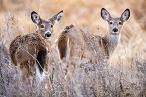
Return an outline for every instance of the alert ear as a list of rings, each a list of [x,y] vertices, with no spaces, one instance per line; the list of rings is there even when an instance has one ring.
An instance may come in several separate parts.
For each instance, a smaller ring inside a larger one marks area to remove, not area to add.
[[[49,20],[52,21],[53,25],[54,24],[58,23],[60,19],[61,19],[63,14],[63,10],[61,10],[61,11],[50,18]]]
[[[105,21],[109,21],[110,17],[111,17],[108,11],[104,8],[102,8],[101,11],[101,16]]]
[[[123,21],[124,22],[129,19],[130,15],[130,11],[131,10],[127,9],[122,13],[121,18]]]
[[[35,24],[39,24],[41,21],[40,17],[34,10],[31,14],[31,18],[32,20]]]

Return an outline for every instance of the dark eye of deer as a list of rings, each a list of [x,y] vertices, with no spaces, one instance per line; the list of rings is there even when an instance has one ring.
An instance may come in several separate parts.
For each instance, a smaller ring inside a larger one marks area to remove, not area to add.
[[[109,23],[112,24],[112,22]]]
[[[119,22],[120,25],[123,23]]]
[[[44,28],[44,25],[41,25],[41,28]]]
[[[51,28],[53,28],[53,25],[51,25]]]

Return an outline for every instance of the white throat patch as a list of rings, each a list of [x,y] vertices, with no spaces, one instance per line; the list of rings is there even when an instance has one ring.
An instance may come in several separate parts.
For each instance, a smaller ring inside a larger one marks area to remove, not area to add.
[[[110,35],[111,39],[111,41],[118,42],[120,42],[120,39],[121,35],[120,34],[118,35]]]

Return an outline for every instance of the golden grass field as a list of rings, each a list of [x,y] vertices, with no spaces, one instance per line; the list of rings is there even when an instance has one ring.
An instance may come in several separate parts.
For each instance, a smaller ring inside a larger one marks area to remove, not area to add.
[[[122,79],[125,79],[122,82],[123,90],[123,94],[117,94],[116,97],[146,97],[146,92],[145,96],[140,96],[142,91],[146,91],[146,52],[146,0],[0,0],[0,44],[4,44],[5,49],[8,50],[9,46],[11,42],[15,37],[19,35],[23,35],[34,32],[36,28],[32,21],[30,17],[30,12],[34,11],[38,12],[43,19],[46,19],[52,16],[62,10],[64,11],[62,19],[59,23],[54,26],[54,31],[51,39],[52,43],[52,52],[54,51],[52,55],[52,61],[54,57],[57,61],[59,56],[55,53],[55,38],[56,40],[63,29],[71,24],[77,25],[84,30],[87,29],[90,34],[104,35],[107,29],[107,25],[103,19],[102,19],[100,14],[101,8],[106,8],[110,12],[111,16],[116,16],[120,17],[122,12],[127,8],[131,11],[129,20],[125,24],[122,30],[121,36],[121,40],[114,52],[109,61],[108,70],[109,70],[106,78],[107,84],[112,87],[115,85],[114,91],[118,90],[120,88],[116,88],[117,83],[117,79],[121,79],[118,72],[122,72]],[[104,95],[100,90],[99,86],[95,86],[96,93],[87,93],[87,95],[84,94],[86,91],[82,92],[85,97],[99,97]],[[57,70],[54,79],[59,80],[58,76],[61,77],[63,76],[59,74]],[[61,81],[54,81],[54,87],[55,87],[55,83],[65,84],[64,79]],[[95,76],[94,73],[88,75],[90,79],[92,79],[92,75]],[[90,86],[90,80],[89,83],[84,83],[86,87]],[[139,70],[138,64],[141,64],[141,70]],[[78,69],[76,74],[81,72],[81,69]],[[55,91],[61,91],[60,89],[54,88]],[[66,90],[63,87],[63,94]],[[115,76],[112,78],[110,74]],[[81,78],[76,76],[75,78]],[[78,82],[78,80],[74,79],[74,80]],[[95,95],[91,95],[89,94],[97,94]],[[131,86],[134,84],[136,86]],[[80,94],[80,92],[75,95]],[[114,97],[110,95],[109,97]],[[71,84],[70,87],[72,86],[75,89]],[[81,89],[76,89],[79,90]],[[56,97],[58,96],[53,96]]]

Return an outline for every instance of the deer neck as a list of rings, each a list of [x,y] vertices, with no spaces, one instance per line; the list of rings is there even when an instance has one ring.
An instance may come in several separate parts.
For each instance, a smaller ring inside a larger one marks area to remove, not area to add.
[[[108,56],[112,54],[114,51],[116,47],[120,40],[120,34],[110,34],[110,32],[107,32],[103,38],[101,39],[103,39],[103,43],[106,53]]]

